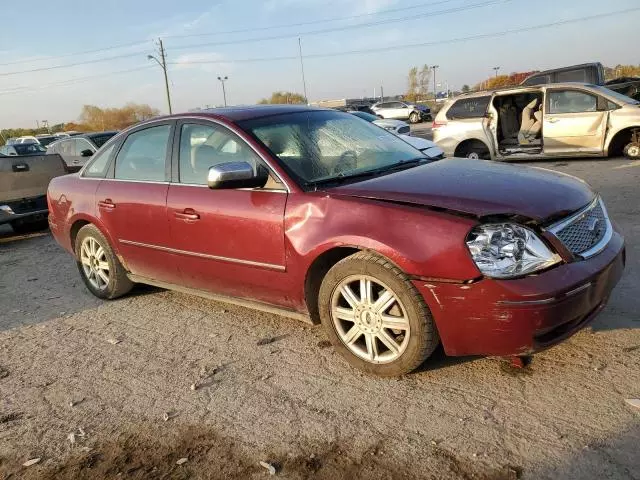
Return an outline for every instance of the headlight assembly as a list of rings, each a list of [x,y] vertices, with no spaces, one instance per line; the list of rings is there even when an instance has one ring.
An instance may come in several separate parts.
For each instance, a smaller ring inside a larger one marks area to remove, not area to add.
[[[534,232],[525,227],[516,224],[506,223],[480,225],[471,231],[466,242],[472,257],[481,272],[488,277],[504,279],[525,275],[546,268],[561,261],[559,255],[553,253],[540,239]]]

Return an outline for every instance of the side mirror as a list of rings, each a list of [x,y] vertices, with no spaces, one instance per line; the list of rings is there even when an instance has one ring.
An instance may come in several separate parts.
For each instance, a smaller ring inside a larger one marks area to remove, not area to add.
[[[88,157],[92,156],[94,152],[90,149],[86,149],[82,151],[81,150],[80,156],[83,157]]]
[[[214,189],[258,188],[264,187],[268,179],[268,173],[264,167],[258,166],[256,173],[252,166],[246,162],[227,162],[209,168],[207,182],[209,188]]]

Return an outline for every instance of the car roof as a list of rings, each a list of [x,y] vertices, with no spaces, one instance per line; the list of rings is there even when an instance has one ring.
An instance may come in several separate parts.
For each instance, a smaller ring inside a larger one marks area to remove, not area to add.
[[[529,86],[522,85],[503,87],[499,88],[475,91],[473,92],[463,93],[455,97],[455,99],[464,98],[470,98],[498,93],[506,93],[511,91],[513,92],[529,90],[534,90],[542,88],[569,88],[578,86],[585,87],[589,87],[593,88],[598,86],[589,83],[581,82],[565,82],[561,83],[555,83],[535,85],[527,85]]]
[[[305,105],[275,105],[254,105],[216,108],[206,109],[195,112],[190,112],[173,115],[165,118],[184,117],[192,117],[196,116],[206,118],[219,118],[235,122],[260,118],[290,113],[296,113],[310,111],[336,111],[331,109],[316,107]]]
[[[107,131],[95,132],[85,133],[74,137],[79,138],[85,137],[86,138],[91,138],[104,135],[115,135],[120,132],[117,130],[111,130],[113,131]]]

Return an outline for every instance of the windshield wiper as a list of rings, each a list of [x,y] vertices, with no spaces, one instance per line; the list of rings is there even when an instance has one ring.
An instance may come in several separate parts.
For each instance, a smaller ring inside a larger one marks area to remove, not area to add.
[[[399,171],[415,167],[425,162],[429,161],[429,157],[418,157],[406,160],[382,167],[366,171],[349,174],[342,173],[335,176],[327,177],[305,183],[305,186],[311,186],[316,187],[323,185],[334,183],[341,183],[353,179],[374,176],[383,173],[387,173]]]

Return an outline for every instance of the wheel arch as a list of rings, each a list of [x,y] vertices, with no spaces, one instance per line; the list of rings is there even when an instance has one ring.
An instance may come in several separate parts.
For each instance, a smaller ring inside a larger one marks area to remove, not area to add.
[[[612,135],[610,135],[608,143],[605,147],[605,156],[622,156],[624,147],[631,141],[631,137],[634,130],[640,131],[640,125],[637,125],[628,127],[619,130]]]
[[[78,215],[69,222],[70,226],[68,236],[70,243],[71,250],[75,255],[75,243],[78,233],[82,227],[90,224],[95,226],[107,240],[114,253],[119,256],[118,250],[113,238],[100,222],[95,218],[83,215]]]
[[[469,138],[462,141],[458,143],[454,150],[454,156],[457,157],[462,156],[462,152],[467,148],[474,145],[480,147],[484,147],[488,151],[490,156],[492,156],[491,148],[486,142],[478,138]]]

